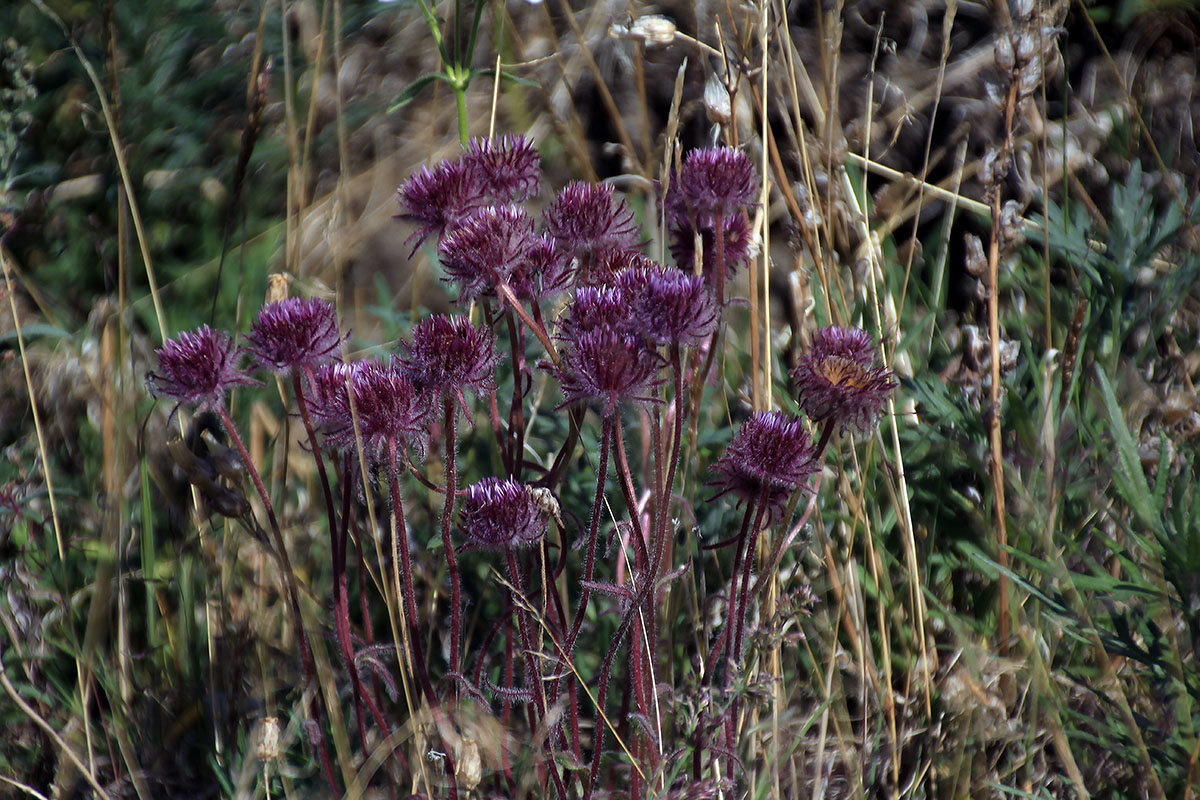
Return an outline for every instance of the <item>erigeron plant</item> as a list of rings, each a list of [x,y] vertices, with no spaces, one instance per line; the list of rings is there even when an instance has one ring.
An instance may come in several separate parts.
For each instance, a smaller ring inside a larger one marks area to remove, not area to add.
[[[355,501],[365,490],[359,457],[388,502],[387,544],[376,570],[392,584],[404,626],[404,657],[435,726],[449,797],[479,780],[455,768],[466,752],[454,721],[459,702],[518,705],[541,752],[533,777],[541,793],[565,798],[618,790],[640,798],[654,791],[665,760],[691,747],[692,783],[716,787],[738,774],[738,702],[701,716],[691,741],[660,741],[656,724],[666,590],[689,566],[672,542],[682,503],[676,487],[708,484],[706,500],[741,504],[741,524],[734,537],[704,529],[702,536],[734,546],[723,623],[700,656],[706,685],[729,691],[734,673],[744,661],[757,588],[751,564],[763,529],[790,524],[797,497],[809,497],[797,527],[814,511],[824,453],[834,433],[872,431],[897,381],[876,361],[874,343],[861,329],[823,328],[792,373],[804,419],[782,411],[760,411],[738,425],[724,453],[709,466],[683,458],[686,421],[714,390],[709,379],[733,276],[750,258],[751,236],[747,212],[758,194],[758,172],[738,149],[693,150],[663,197],[675,266],[657,264],[640,251],[641,234],[630,207],[606,185],[570,183],[547,205],[540,225],[524,206],[542,184],[537,151],[523,136],[470,141],[458,159],[422,169],[399,189],[400,218],[414,227],[414,249],[434,240],[445,277],[466,316],[432,316],[419,321],[391,358],[345,362],[334,308],[320,300],[289,299],[263,307],[241,350],[226,333],[203,328],[165,343],[150,384],[157,393],[220,415],[266,507],[274,548],[285,576],[306,682],[314,678],[294,580],[274,509],[224,405],[228,390],[256,382],[239,364],[245,354],[260,368],[286,377],[322,485],[334,579],[329,606],[362,746],[397,733],[401,719],[394,701],[368,689],[360,673],[346,574],[349,533],[364,530]],[[439,530],[450,586],[433,614],[418,608],[404,494],[414,480],[442,495]],[[459,544],[502,555],[504,614],[478,649],[464,646],[462,608],[469,603],[458,564]],[[570,430],[555,452],[531,459],[526,435],[538,396],[528,390],[538,373],[556,384]],[[463,476],[458,467],[459,422],[489,429],[501,474]],[[561,509],[558,496],[580,446],[592,456],[594,486],[590,508]],[[620,620],[612,637],[597,636],[589,613],[596,595],[613,598]],[[341,790],[324,751],[322,708],[314,700],[309,727],[332,791]],[[628,769],[603,769],[608,730],[618,730]],[[423,646],[428,626],[448,627],[445,663]],[[421,465],[439,428],[444,465],[440,476],[424,474]],[[516,792],[518,784],[507,756],[491,779],[498,791]],[[615,564],[601,557],[605,538],[618,543],[622,554]],[[625,704],[609,701],[613,679],[624,680]],[[513,377],[511,397],[502,397],[497,367]],[[545,357],[527,361],[530,335]],[[396,771],[422,769],[396,754]],[[588,441],[590,411],[598,420],[598,437]],[[472,413],[468,392],[487,409]]]

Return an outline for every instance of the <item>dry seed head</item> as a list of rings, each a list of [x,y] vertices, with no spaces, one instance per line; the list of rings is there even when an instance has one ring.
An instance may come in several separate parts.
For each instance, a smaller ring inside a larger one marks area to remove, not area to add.
[[[667,17],[659,15],[646,15],[635,20],[628,30],[628,34],[633,38],[641,40],[648,46],[667,46],[673,43],[677,30],[675,23]]]
[[[703,100],[709,121],[714,124],[728,124],[732,118],[731,100],[727,89],[719,75],[714,72],[709,75],[704,87]]]
[[[278,718],[272,716],[263,718],[260,723],[256,751],[256,756],[259,761],[266,762],[278,760],[282,754],[280,739],[280,727]]]

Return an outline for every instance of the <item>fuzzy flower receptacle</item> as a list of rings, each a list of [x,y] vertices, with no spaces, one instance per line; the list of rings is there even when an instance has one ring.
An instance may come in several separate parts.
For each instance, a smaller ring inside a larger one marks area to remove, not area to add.
[[[799,419],[781,411],[765,412],[759,411],[744,422],[732,439],[721,458],[714,463],[712,471],[721,477],[712,483],[720,489],[717,495],[732,494],[743,502],[755,502],[764,496],[772,515],[783,507],[793,492],[807,483],[818,467],[817,451]]]
[[[791,373],[796,384],[800,406],[813,422],[836,424],[840,429],[866,432],[876,424],[888,399],[897,385],[894,372],[876,364],[876,350],[869,335],[860,329],[831,326],[817,331],[809,352],[802,357]]]
[[[468,487],[460,512],[460,524],[464,535],[473,549],[509,551],[536,544],[545,536],[548,526],[547,515],[531,488],[511,479],[490,477]]]
[[[256,381],[236,365],[242,351],[234,346],[232,337],[224,331],[214,330],[205,325],[192,332],[185,332],[166,342],[157,351],[159,371],[148,373],[147,380],[154,394],[171,397],[181,404],[196,405],[200,410],[224,407],[224,397],[233,387],[259,385]]]
[[[277,373],[286,373],[296,370],[313,369],[338,357],[343,337],[339,334],[336,313],[332,305],[321,299],[288,298],[282,301],[270,303],[262,308],[246,338],[250,355],[265,368]]]

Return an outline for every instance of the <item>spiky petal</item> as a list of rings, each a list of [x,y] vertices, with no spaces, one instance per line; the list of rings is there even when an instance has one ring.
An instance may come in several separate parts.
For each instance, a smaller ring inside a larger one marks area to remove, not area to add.
[[[687,155],[679,179],[679,189],[683,200],[702,226],[712,226],[706,222],[712,215],[748,207],[756,201],[759,186],[757,171],[747,156],[738,149],[730,147],[718,147],[691,150]]]
[[[638,245],[638,230],[632,211],[625,202],[614,197],[613,186],[576,181],[565,186],[544,213],[547,232],[556,239],[562,248],[576,258],[590,257],[607,251],[633,249]]]
[[[496,204],[520,203],[538,194],[541,175],[540,157],[531,140],[521,135],[474,139],[467,146],[461,160],[468,169],[476,171],[479,175],[485,191]]]
[[[876,364],[875,358],[876,350],[869,335],[860,329],[832,326],[818,330],[808,353],[802,357],[791,374],[796,383],[800,406],[813,422],[822,423],[828,421],[838,425],[840,429],[867,432],[876,424],[884,406],[897,384],[893,371]]]
[[[430,408],[426,394],[419,392],[412,380],[404,373],[394,358],[386,362],[374,361],[356,362],[350,376],[350,390],[352,394],[365,456],[369,465],[387,464],[390,440],[394,439],[399,450],[412,445],[423,458],[430,417]],[[348,407],[343,417],[347,421],[341,429],[330,433],[330,442],[343,449],[355,447],[355,431],[349,419],[350,411]]]
[[[230,334],[205,325],[192,332],[185,332],[166,342],[157,351],[159,371],[148,373],[147,379],[153,393],[174,398],[180,404],[196,405],[200,410],[223,407],[225,394],[232,388],[239,385],[258,385],[256,381],[237,366],[242,350],[235,348]]]
[[[463,222],[459,228],[442,241],[439,251],[447,279],[460,285],[460,302],[494,294],[497,286],[502,283],[508,283],[514,272],[519,269],[539,242],[533,231],[533,220],[518,205],[484,208]]]
[[[511,550],[536,544],[545,536],[548,525],[547,514],[538,502],[534,490],[514,480],[490,477],[467,487],[460,514],[460,521],[463,533],[474,548],[492,550]]]
[[[412,342],[401,342],[409,356],[402,362],[405,369],[419,387],[439,395],[454,398],[469,418],[463,391],[468,388],[478,393],[491,388],[496,358],[492,333],[486,328],[472,325],[466,317],[437,315],[423,319],[412,329]]]
[[[576,401],[595,401],[602,405],[601,414],[611,416],[623,402],[657,402],[650,392],[662,381],[657,374],[661,361],[657,353],[649,348],[641,337],[604,326],[577,335],[561,350],[562,364],[558,371],[560,384],[568,403]]]
[[[270,303],[261,309],[247,337],[248,353],[266,368],[277,373],[286,373],[294,370],[311,369],[338,356],[343,337],[339,335],[336,313],[332,305],[321,299],[288,298],[282,301]]]
[[[403,211],[396,218],[412,222],[418,226],[405,242],[415,240],[412,253],[431,235],[442,237],[486,202],[484,184],[480,171],[470,168],[461,161],[445,161],[433,168],[423,167],[398,189],[398,200]]]
[[[718,315],[714,299],[701,278],[678,270],[652,263],[625,271],[616,276],[616,287],[622,292],[629,307],[628,317],[634,328],[656,344],[694,346],[705,340],[716,326]]]

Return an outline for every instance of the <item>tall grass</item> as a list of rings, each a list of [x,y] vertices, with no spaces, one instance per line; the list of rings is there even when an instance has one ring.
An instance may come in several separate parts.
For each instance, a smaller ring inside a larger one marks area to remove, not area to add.
[[[1186,133],[1169,149],[1148,108],[1154,62],[1135,78],[1136,49],[1108,50],[1126,32],[1079,5],[853,7],[774,3],[674,8],[675,19],[562,3],[343,8],[341,3],[162,8],[162,37],[118,6],[94,23],[33,0],[8,13],[44,94],[13,93],[35,126],[1,159],[11,395],[0,503],[0,715],[9,734],[0,750],[0,781],[17,796],[183,796],[1090,797],[1189,797],[1200,782],[1196,464],[1197,214]],[[332,436],[308,417],[315,376],[296,373],[227,396],[228,420],[150,396],[140,376],[163,369],[153,349],[202,323],[247,332],[266,298],[326,297],[338,311],[340,361],[412,356],[414,329],[454,305],[454,263],[434,237],[413,253],[394,188],[490,132],[527,134],[542,157],[541,196],[525,205],[536,219],[572,179],[613,186],[634,214],[636,250],[672,265],[670,196],[693,150],[729,144],[753,164],[759,191],[743,216],[753,255],[729,282],[709,265],[722,323],[700,343],[659,346],[650,403],[561,403],[582,344],[570,330],[580,291],[534,301],[499,283],[456,309],[497,339],[493,383],[438,397],[423,454],[372,450],[371,396],[348,394],[349,427]],[[899,385],[875,428],[856,433],[816,419],[791,374],[830,325],[864,328]],[[800,415],[819,460],[803,488],[776,505],[762,495],[721,494],[726,448],[757,412]],[[534,547],[458,548],[494,521],[479,483],[492,475],[529,485],[545,535]],[[246,97],[209,132],[187,68],[227,54],[211,90]],[[73,150],[52,140],[50,123],[75,113],[89,121]],[[114,191],[71,197],[78,171],[108,175]],[[107,277],[72,282],[88,237]],[[86,99],[68,107],[47,74]],[[1131,37],[1162,24],[1153,14],[1130,23]]]

